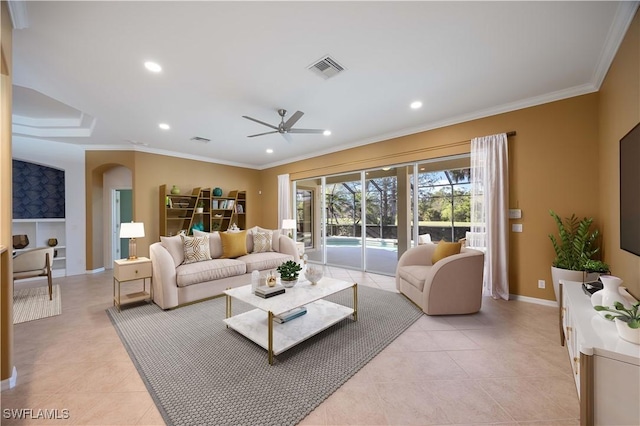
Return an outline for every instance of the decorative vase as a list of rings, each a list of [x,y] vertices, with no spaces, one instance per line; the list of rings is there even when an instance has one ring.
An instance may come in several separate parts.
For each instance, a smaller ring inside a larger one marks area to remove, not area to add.
[[[204,208],[202,207],[196,207],[196,211],[194,212],[199,213],[203,213]]]
[[[613,307],[615,302],[620,302],[627,308],[631,307],[629,303],[620,292],[620,286],[623,281],[618,277],[607,275],[601,275],[600,280],[603,284],[603,289],[595,292],[591,297],[591,301],[593,306],[599,305],[609,307]],[[603,317],[607,314],[606,310],[597,312]]]
[[[640,345],[640,329],[634,329],[629,327],[627,323],[615,317],[614,323],[615,322],[619,337],[627,341],[635,344]]]
[[[222,189],[218,187],[217,187],[213,189],[213,195],[217,197],[223,196],[222,195]]]
[[[29,239],[27,235],[25,234],[21,234],[19,235],[13,235],[13,239],[12,244],[14,249],[22,249],[28,246],[29,244]]]
[[[58,244],[58,240],[55,238],[49,238],[47,242],[50,247],[54,247]]]
[[[273,287],[276,285],[277,281],[276,275],[272,272],[271,272],[267,275],[266,280],[266,285],[269,287]]]
[[[297,278],[296,278],[292,280],[286,280],[281,278],[281,282],[284,287],[286,288],[290,288],[294,287],[298,280]]]
[[[174,195],[179,195],[180,193],[180,189],[175,185],[173,185],[170,192]]]

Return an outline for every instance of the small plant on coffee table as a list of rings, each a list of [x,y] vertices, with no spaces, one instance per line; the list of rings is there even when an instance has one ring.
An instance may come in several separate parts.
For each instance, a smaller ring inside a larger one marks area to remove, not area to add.
[[[294,281],[298,279],[299,273],[302,269],[301,265],[296,262],[290,260],[283,263],[277,267],[277,270],[280,274],[281,280],[288,281]]]

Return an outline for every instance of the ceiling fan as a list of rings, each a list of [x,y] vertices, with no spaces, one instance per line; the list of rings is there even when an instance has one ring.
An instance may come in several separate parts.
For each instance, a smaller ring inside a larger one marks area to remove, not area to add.
[[[287,111],[283,109],[278,109],[278,113],[281,118],[281,123],[277,126],[264,122],[248,116],[244,116],[242,117],[273,129],[273,131],[250,135],[247,137],[256,137],[271,134],[280,133],[287,141],[291,142],[290,134],[296,133],[317,134],[322,134],[327,131],[323,129],[304,129],[292,128],[295,124],[304,114],[302,111],[296,111],[285,123],[285,118]]]

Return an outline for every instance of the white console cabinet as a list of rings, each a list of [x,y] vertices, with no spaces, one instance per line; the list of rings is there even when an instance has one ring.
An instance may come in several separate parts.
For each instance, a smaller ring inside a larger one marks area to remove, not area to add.
[[[589,296],[583,291],[581,282],[560,281],[560,314],[561,342],[566,345],[572,366],[580,403],[581,425],[640,425],[640,346],[628,342],[618,337],[615,324],[603,318],[594,310]]]

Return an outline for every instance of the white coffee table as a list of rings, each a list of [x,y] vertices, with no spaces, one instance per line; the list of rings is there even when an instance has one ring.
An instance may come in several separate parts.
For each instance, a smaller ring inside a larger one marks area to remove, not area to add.
[[[224,321],[226,325],[259,345],[268,351],[268,363],[273,364],[273,356],[281,353],[346,318],[353,315],[353,321],[357,321],[357,284],[328,277],[323,277],[316,285],[312,285],[309,281],[300,279],[298,283],[292,288],[288,288],[285,293],[265,299],[252,294],[250,285],[226,290],[226,317]],[[323,299],[326,297],[349,288],[353,288],[353,308],[334,303]],[[306,314],[284,323],[274,322],[273,317],[303,305],[308,309]],[[236,299],[249,304],[256,309],[232,317],[232,299]]]

